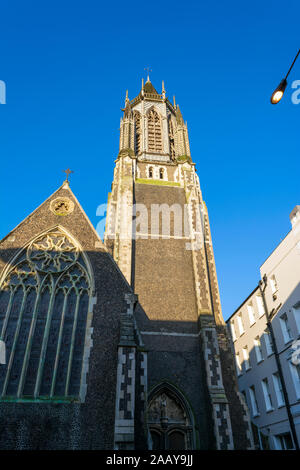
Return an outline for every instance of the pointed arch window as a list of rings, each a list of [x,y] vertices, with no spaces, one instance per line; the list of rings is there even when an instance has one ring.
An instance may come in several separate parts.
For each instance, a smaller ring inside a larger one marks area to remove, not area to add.
[[[149,167],[148,173],[149,177],[149,178],[153,178],[153,167]]]
[[[170,154],[171,160],[174,160],[175,158],[175,148],[174,131],[174,127],[171,116],[169,116],[168,122],[169,134],[170,150]]]
[[[141,133],[142,135],[141,126],[141,115],[138,111],[134,111],[133,116],[134,116],[135,130],[135,154],[138,155],[141,153]]]
[[[148,150],[150,151],[157,152],[161,152],[162,150],[162,137],[161,120],[159,114],[153,109],[151,109],[148,114]]]
[[[165,169],[161,168],[159,170],[159,177],[162,181],[164,178],[164,170]]]
[[[6,345],[7,360],[5,365],[1,366],[0,385],[0,399],[29,399],[79,398],[82,379],[84,350],[88,319],[89,299],[91,292],[91,276],[86,259],[74,240],[63,232],[57,229],[41,235],[21,251],[4,277],[0,290],[0,334]]]
[[[148,421],[152,442],[152,446],[153,450],[184,450],[193,449],[194,445],[194,428],[191,413],[181,394],[175,388],[168,384],[159,386],[150,397],[148,408]]]

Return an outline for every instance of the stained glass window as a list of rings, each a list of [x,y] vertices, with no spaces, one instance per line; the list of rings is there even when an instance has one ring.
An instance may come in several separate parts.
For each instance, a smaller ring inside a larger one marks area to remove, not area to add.
[[[79,397],[89,301],[91,293],[91,280],[85,257],[73,240],[62,231],[56,230],[39,236],[23,250],[8,269],[0,288],[0,339],[5,340],[7,363],[0,368],[0,398],[5,399],[14,397],[20,399],[28,397],[36,398],[71,397]]]

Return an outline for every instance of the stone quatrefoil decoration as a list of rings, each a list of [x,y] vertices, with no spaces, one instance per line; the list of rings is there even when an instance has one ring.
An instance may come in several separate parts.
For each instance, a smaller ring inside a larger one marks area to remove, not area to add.
[[[74,208],[74,204],[71,200],[71,199],[64,197],[65,198],[60,197],[55,199],[50,203],[50,209],[55,215],[64,216],[69,214],[73,212]]]
[[[66,235],[59,232],[51,232],[41,236],[30,244],[27,250],[27,258],[37,271],[57,273],[65,270],[71,266],[78,259],[79,253],[79,249]]]

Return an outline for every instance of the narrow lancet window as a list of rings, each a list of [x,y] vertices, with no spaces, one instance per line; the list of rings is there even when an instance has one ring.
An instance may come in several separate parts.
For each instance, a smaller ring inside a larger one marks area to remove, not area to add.
[[[171,160],[174,160],[175,158],[175,149],[174,132],[174,128],[171,117],[170,115],[168,122],[169,130],[170,154]]]
[[[141,116],[139,112],[138,111],[134,111],[134,115],[135,131],[135,154],[138,155],[141,153]]]

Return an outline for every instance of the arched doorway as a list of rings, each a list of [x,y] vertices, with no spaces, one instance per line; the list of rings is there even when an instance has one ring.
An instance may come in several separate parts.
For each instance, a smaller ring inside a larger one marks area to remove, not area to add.
[[[148,408],[148,424],[151,437],[153,450],[190,450],[194,448],[194,429],[191,411],[181,393],[174,387],[168,384],[162,384],[154,389],[150,396]]]

